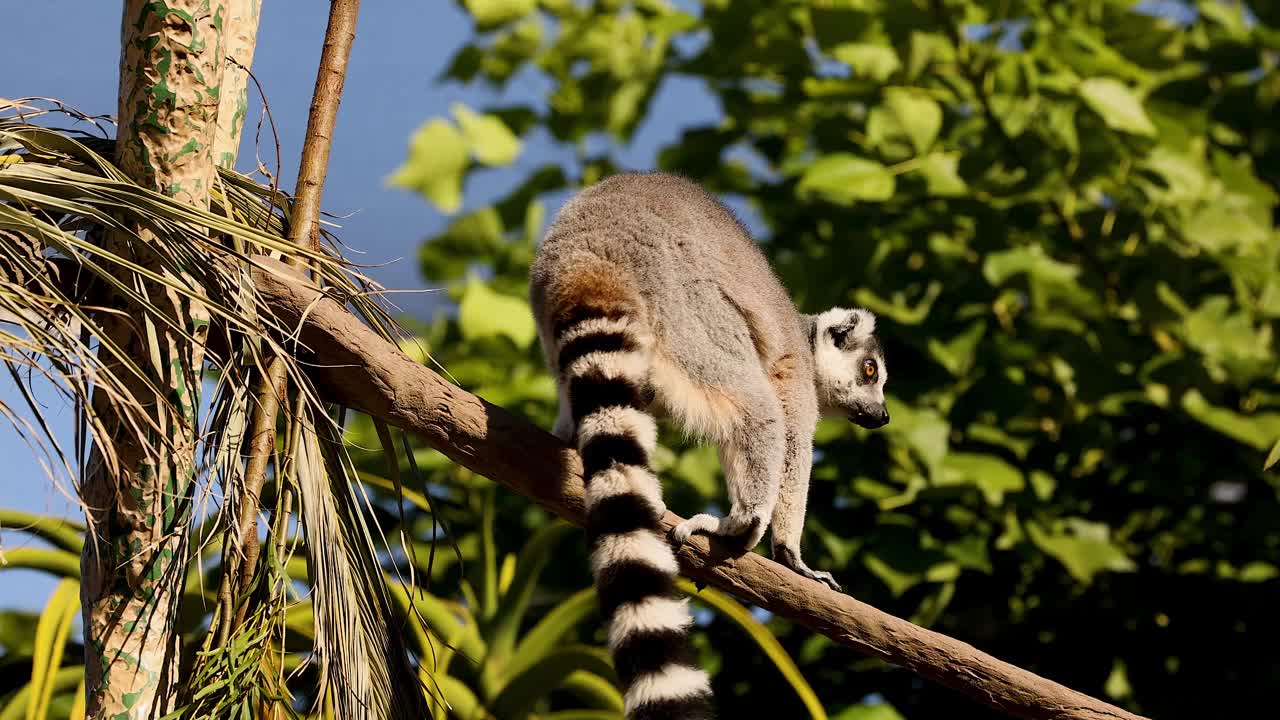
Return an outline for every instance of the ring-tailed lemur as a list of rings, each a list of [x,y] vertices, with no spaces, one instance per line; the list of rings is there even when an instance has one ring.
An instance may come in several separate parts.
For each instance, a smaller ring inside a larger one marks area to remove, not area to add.
[[[691,617],[672,586],[678,569],[673,551],[660,533],[665,504],[649,460],[657,439],[651,405],[693,434],[717,442],[732,506],[727,518],[696,514],[672,531],[677,544],[699,531],[736,538],[750,551],[772,524],[773,558],[801,574],[839,590],[830,573],[812,570],[801,560],[800,543],[812,457],[812,439],[819,414],[840,414],[867,428],[888,423],[883,391],[887,375],[871,312],[836,308],[817,315],[801,315],[746,230],[723,205],[693,182],[665,172],[615,175],[581,192],[564,205],[549,229],[532,267],[530,296],[547,361],[558,382],[561,408],[555,432],[568,442],[575,437],[583,461],[591,564],[629,720],[713,717],[708,676],[689,658],[685,638]]]

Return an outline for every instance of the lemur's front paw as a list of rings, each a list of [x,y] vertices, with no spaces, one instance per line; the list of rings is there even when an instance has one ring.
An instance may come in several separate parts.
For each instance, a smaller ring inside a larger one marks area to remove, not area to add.
[[[677,547],[681,546],[695,533],[700,532],[715,535],[726,541],[741,545],[744,552],[752,550],[761,540],[768,525],[760,515],[732,513],[729,517],[721,518],[703,512],[680,523],[672,529],[671,536]]]
[[[826,571],[817,571],[810,568],[801,560],[800,551],[782,546],[773,546],[772,555],[774,560],[805,577],[822,583],[836,592],[841,591],[841,587],[834,579],[831,573]]]

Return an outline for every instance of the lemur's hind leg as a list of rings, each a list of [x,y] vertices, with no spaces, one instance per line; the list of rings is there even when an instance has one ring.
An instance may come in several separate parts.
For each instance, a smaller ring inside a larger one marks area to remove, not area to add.
[[[779,496],[772,517],[771,542],[773,559],[803,576],[818,581],[837,591],[841,589],[830,572],[813,570],[801,558],[800,545],[805,515],[812,458],[812,430],[792,425],[787,433],[787,448]]]
[[[673,529],[672,538],[681,544],[697,531],[732,539],[748,552],[759,543],[767,529],[777,500],[785,447],[785,426],[781,405],[765,377],[761,372],[759,377],[742,383],[732,394],[738,411],[719,441],[719,453],[726,480],[731,507],[728,516],[721,518],[705,513],[693,516]]]

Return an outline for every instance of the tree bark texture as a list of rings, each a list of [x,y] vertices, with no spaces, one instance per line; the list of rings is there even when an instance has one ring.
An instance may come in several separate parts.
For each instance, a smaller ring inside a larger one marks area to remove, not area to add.
[[[576,452],[532,424],[451,384],[383,339],[289,268],[273,261],[259,260],[254,273],[255,284],[285,327],[301,325],[301,352],[313,363],[315,379],[331,399],[419,435],[448,458],[526,497],[575,524],[583,524],[581,461]],[[677,553],[684,574],[800,624],[863,653],[903,667],[964,694],[996,710],[1020,718],[1066,720],[1140,719],[1135,715],[986,654],[961,641],[915,625],[804,578],[756,553],[734,556],[706,537],[696,536]],[[663,521],[668,530],[682,519],[668,512]]]
[[[224,30],[225,60],[219,85],[219,106],[217,112],[217,127],[213,152],[214,159],[221,168],[233,169],[237,160],[247,108],[249,73],[255,54],[262,0],[228,0],[228,12]]]
[[[111,359],[115,373],[127,378],[129,411],[98,392],[94,399],[95,413],[104,420],[108,444],[94,447],[80,487],[91,530],[82,557],[82,607],[85,634],[87,718],[155,718],[172,709],[179,639],[173,631],[185,573],[194,474],[200,378],[208,320],[207,310],[185,300],[160,282],[139,286],[148,301],[182,333],[117,297],[112,304],[125,313],[103,319],[108,333],[152,385]],[[227,0],[127,0],[123,4],[117,155],[119,167],[137,183],[197,207],[207,207],[215,170],[212,155],[220,96],[218,84],[224,60],[223,27],[227,17]],[[163,266],[152,249],[158,240],[147,227],[111,232],[104,240],[113,250],[179,281],[182,270]],[[128,411],[148,418],[145,434],[125,420]]]
[[[360,0],[331,0],[331,9],[311,104],[296,188],[290,239],[296,244],[308,243],[312,249],[318,249],[320,202],[333,134],[352,44],[355,34]]]

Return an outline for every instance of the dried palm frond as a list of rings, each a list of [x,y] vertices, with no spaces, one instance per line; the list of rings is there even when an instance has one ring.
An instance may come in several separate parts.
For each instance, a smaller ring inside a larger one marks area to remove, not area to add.
[[[274,459],[273,541],[282,546],[289,531],[290,503],[280,501],[284,486],[298,491],[314,589],[316,637],[313,655],[328,683],[316,692],[330,696],[343,717],[396,717],[426,714],[422,690],[393,620],[374,541],[354,489],[355,477],[329,406],[308,379],[292,328],[279,324],[253,286],[249,265],[255,256],[299,258],[328,293],[390,340],[399,332],[377,299],[377,287],[343,259],[332,236],[318,252],[287,241],[291,199],[236,172],[220,170],[209,211],[195,208],[135,184],[112,163],[112,141],[76,131],[59,131],[30,123],[46,106],[0,100],[0,362],[14,379],[26,408],[0,407],[0,411],[43,455],[50,475],[75,479],[88,458],[87,447],[116,474],[118,442],[164,443],[165,434],[131,388],[143,387],[161,403],[170,402],[135,348],[120,347],[104,328],[104,319],[162,331],[191,342],[194,329],[181,326],[141,288],[148,283],[207,311],[210,319],[204,371],[216,390],[199,435],[208,481],[228,489],[241,482],[247,421],[253,410],[252,379],[262,377],[269,360],[283,362],[293,395],[282,420],[290,431]],[[196,702],[213,691],[195,685],[215,670],[224,677],[247,679],[265,702],[283,701],[283,665],[265,650],[278,640],[288,602],[278,553],[265,552],[254,584],[236,602],[255,602],[256,618],[241,625],[224,647],[206,647],[196,661],[186,705],[198,716],[218,716],[226,706]],[[75,445],[66,447],[31,387],[40,376],[77,410]],[[125,246],[100,242],[105,231],[129,239]],[[126,245],[145,246],[148,262],[138,263]],[[105,306],[104,297],[124,298],[129,312]],[[56,106],[63,117],[82,122],[93,120]],[[108,432],[108,412],[126,438]],[[130,233],[144,228],[149,241]]]

